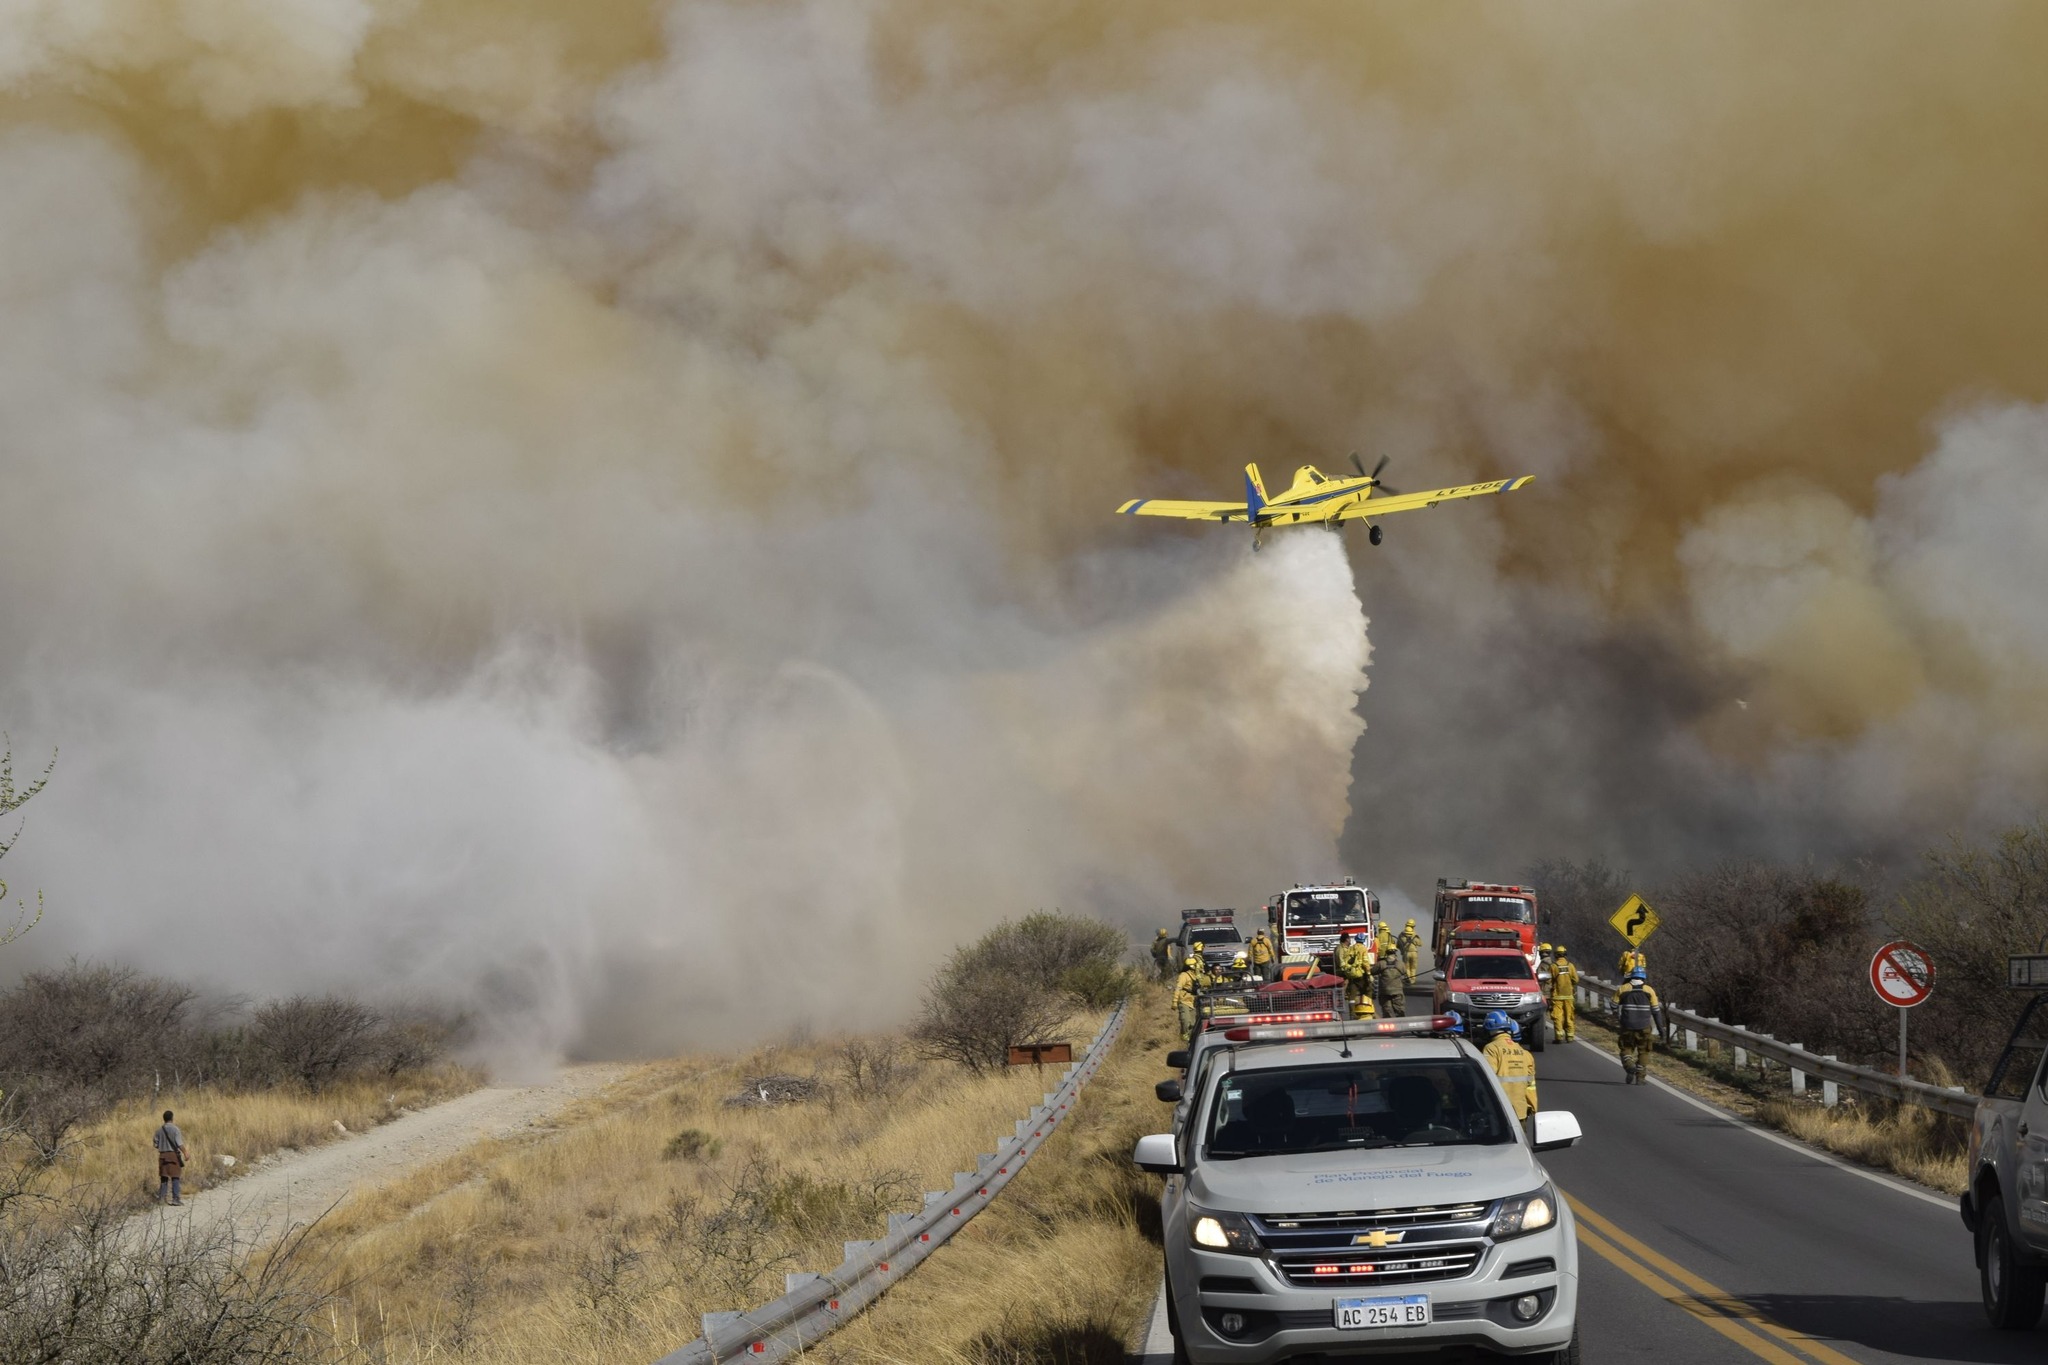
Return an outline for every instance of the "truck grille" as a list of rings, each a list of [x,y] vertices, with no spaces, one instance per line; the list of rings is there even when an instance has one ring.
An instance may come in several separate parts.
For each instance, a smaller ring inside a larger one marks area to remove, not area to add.
[[[1473,994],[1471,998],[1474,1006],[1491,1008],[1514,1007],[1521,1005],[1521,992],[1481,992]]]
[[[1368,1287],[1460,1279],[1473,1273],[1486,1249],[1485,1234],[1493,1209],[1491,1204],[1462,1204],[1376,1211],[1258,1216],[1252,1220],[1275,1267],[1290,1284],[1299,1286]],[[1375,1234],[1398,1234],[1398,1241],[1377,1237],[1387,1245],[1374,1247]]]

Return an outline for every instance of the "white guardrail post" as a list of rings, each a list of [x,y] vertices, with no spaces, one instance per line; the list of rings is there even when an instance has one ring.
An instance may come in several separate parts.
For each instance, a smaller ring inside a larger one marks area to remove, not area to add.
[[[1675,1027],[1683,1030],[1686,1049],[1696,1051],[1702,1038],[1729,1047],[1736,1069],[1748,1068],[1752,1058],[1761,1069],[1773,1064],[1787,1068],[1793,1093],[1804,1094],[1812,1077],[1821,1080],[1823,1104],[1837,1105],[1841,1087],[1968,1119],[1975,1114],[1976,1098],[1962,1087],[1942,1087],[1844,1063],[1837,1056],[1813,1054],[1797,1044],[1781,1042],[1769,1035],[1668,1006],[1665,1013]],[[1598,978],[1582,977],[1581,991],[1589,1005],[1607,1009],[1618,989],[1617,984]]]
[[[1082,1087],[1100,1069],[1123,1026],[1130,1002],[1120,1002],[1082,1057],[1067,1068],[1061,1085],[1015,1127],[1015,1136],[1000,1141],[997,1151],[982,1158],[973,1172],[957,1173],[952,1190],[927,1193],[921,1212],[889,1215],[883,1239],[844,1243],[845,1262],[830,1272],[789,1274],[782,1297],[744,1312],[704,1313],[702,1337],[660,1358],[654,1365],[711,1365],[737,1359],[769,1361],[788,1360],[850,1319],[920,1263],[992,1200],[1068,1115]]]

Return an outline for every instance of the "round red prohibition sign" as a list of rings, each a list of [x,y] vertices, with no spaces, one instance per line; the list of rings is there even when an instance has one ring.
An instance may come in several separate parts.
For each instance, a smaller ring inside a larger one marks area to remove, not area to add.
[[[1870,981],[1882,1001],[1895,1006],[1909,1008],[1924,1002],[1931,994],[1935,979],[1934,965],[1930,956],[1915,944],[1903,940],[1885,944],[1873,957],[1870,967]]]

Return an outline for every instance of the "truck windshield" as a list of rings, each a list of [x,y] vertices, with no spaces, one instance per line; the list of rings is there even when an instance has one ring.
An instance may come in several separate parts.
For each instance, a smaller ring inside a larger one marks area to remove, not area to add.
[[[1479,1065],[1463,1056],[1445,1058],[1350,1062],[1312,1067],[1229,1072],[1220,1079],[1221,1090],[1210,1112],[1207,1156],[1222,1159],[1335,1150],[1508,1143],[1516,1140],[1516,1130],[1497,1102]]]
[[[1233,927],[1208,925],[1190,927],[1187,936],[1190,942],[1202,942],[1207,947],[1213,947],[1220,944],[1242,943],[1243,939],[1239,931]]]
[[[1453,958],[1451,976],[1452,980],[1485,979],[1522,979],[1530,976],[1527,959],[1515,954],[1490,954],[1458,954]]]
[[[1489,920],[1519,923],[1531,923],[1535,917],[1529,900],[1518,897],[1485,896],[1467,896],[1458,899],[1458,919],[1463,920]]]
[[[1364,922],[1368,918],[1364,891],[1346,888],[1341,890],[1289,893],[1286,903],[1287,924],[1304,927]]]

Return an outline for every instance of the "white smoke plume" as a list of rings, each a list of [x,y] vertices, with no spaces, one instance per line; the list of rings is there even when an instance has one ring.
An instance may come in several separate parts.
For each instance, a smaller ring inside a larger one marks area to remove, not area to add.
[[[9,872],[52,896],[31,960],[91,951],[256,992],[328,985],[432,991],[479,1003],[512,1043],[603,1050],[860,1014],[985,923],[1044,904],[1097,910],[1134,925],[1342,871],[1419,897],[1437,874],[1514,877],[1532,856],[1600,851],[1643,866],[1729,852],[1864,852],[2043,801],[2036,474],[2048,347],[2042,8],[1866,4],[1854,28],[1769,3],[1366,6],[1132,0],[1106,11],[925,0],[48,0],[0,8],[0,716],[23,751],[64,750]],[[1306,532],[1252,558],[1241,534],[1112,519],[1127,496],[1227,496],[1245,459],[1336,468],[1358,446],[1404,487],[1534,471],[1530,492],[1392,520],[1374,552]]]
[[[1034,228],[1040,259],[1007,267],[970,219],[1003,189],[974,136],[944,142],[927,203],[876,192],[889,167],[959,111],[883,109],[855,9],[682,7],[667,56],[583,92],[601,139],[582,186],[564,183],[529,118],[402,195],[310,183],[268,210],[189,231],[204,198],[141,139],[24,112],[2,136],[8,513],[2,698],[17,740],[64,749],[13,871],[53,897],[32,961],[80,951],[254,993],[331,987],[450,998],[482,1010],[502,1051],[611,1050],[879,1014],[952,946],[1000,917],[1055,904],[1138,922],[1334,863],[1366,661],[1365,626],[1338,541],[1305,537],[1252,557],[1244,535],[1200,543],[1154,536],[1089,550],[1071,528],[1106,524],[1122,488],[1084,467],[1133,463],[1110,381],[1002,382],[1007,368],[1058,363],[990,314],[1057,306],[1118,262],[1060,260],[1053,242],[1105,240],[1093,222]],[[12,77],[146,74],[189,119],[221,125],[283,108],[342,118],[384,99],[363,72],[395,11],[310,5],[249,20],[244,6],[46,12],[7,46]],[[986,144],[1072,139],[1045,111],[983,129]],[[1080,184],[1066,213],[1142,219]]]

